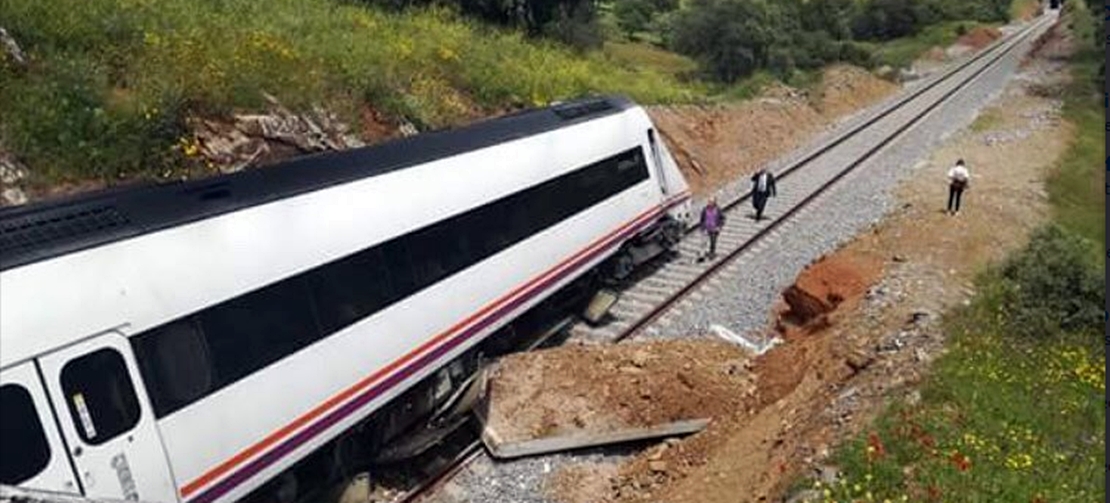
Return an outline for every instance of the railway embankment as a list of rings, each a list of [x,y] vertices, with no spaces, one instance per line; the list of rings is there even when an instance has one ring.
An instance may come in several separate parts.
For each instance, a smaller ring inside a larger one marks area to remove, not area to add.
[[[955,134],[917,166],[896,191],[898,208],[878,223],[803,270],[785,293],[773,326],[784,342],[753,361],[758,393],[767,399],[754,411],[737,411],[730,421],[718,421],[707,430],[670,446],[658,459],[681,469],[662,474],[651,470],[652,450],[642,452],[613,471],[608,501],[847,501],[863,498],[922,501],[948,494],[989,494],[992,487],[1011,487],[1014,498],[1056,500],[1068,495],[1099,494],[1099,463],[1083,457],[1103,452],[1099,414],[1104,367],[1073,337],[1065,337],[1050,347],[1022,341],[1001,326],[981,325],[983,308],[992,319],[1010,316],[978,274],[1020,249],[1052,214],[1046,181],[1076,134],[1073,125],[1061,119],[1061,98],[1045,89],[1060,89],[1067,74],[1059,59],[1067,41],[1058,29],[1024,66],[998,100],[971,126]],[[959,156],[976,167],[975,185],[958,217],[944,214],[944,171]],[[571,487],[572,471],[557,477],[557,487]],[[1050,415],[1037,415],[1038,403],[1055,409]]]
[[[1035,381],[1044,376],[1024,362],[1028,376],[1013,387],[1017,368],[1007,374],[1004,361],[1022,361],[1022,345],[1016,353],[999,352],[991,365],[965,359],[989,347],[967,343],[969,336],[996,341],[1005,331],[985,325],[954,331],[951,319],[988,301],[990,317],[1003,316],[1007,305],[989,304],[989,288],[977,280],[981,271],[1020,249],[1053,213],[1047,180],[1054,165],[1064,156],[1076,131],[1062,116],[1061,87],[1065,75],[1059,27],[1029,59],[1006,62],[874,160],[872,168],[823,200],[745,260],[742,284],[716,289],[715,298],[702,298],[696,312],[675,315],[666,329],[675,337],[703,334],[692,323],[706,317],[779,335],[783,342],[752,361],[758,401],[711,423],[704,431],[681,440],[672,439],[641,451],[591,451],[498,464],[477,462],[434,501],[638,502],[645,501],[842,501],[877,496],[927,501],[939,488],[928,483],[939,473],[951,484],[976,467],[989,467],[983,474],[1049,481],[1056,468],[1032,478],[1019,444],[994,444],[1009,449],[1004,456],[968,452],[963,434],[979,435],[1001,424],[1001,416],[973,431],[954,428],[974,411],[944,415],[959,403],[938,401],[932,379],[948,371],[947,392],[973,388],[980,397],[995,394],[1014,403],[1047,399]],[[1098,364],[1070,347],[1045,366],[1067,381],[1067,403],[1054,401],[1081,423],[1093,409],[1078,397],[1094,395]],[[916,406],[933,403],[928,424],[915,417],[905,423],[911,436],[935,427],[935,431],[910,439],[929,443],[944,438],[931,457],[907,461],[892,454],[901,408],[883,414],[890,402]],[[966,158],[976,176],[958,217],[944,214],[945,171],[956,158]],[[1094,429],[1068,452],[1043,452],[1074,464],[1102,446]],[[1033,434],[1041,446],[1053,443],[1047,429]],[[952,367],[965,363],[976,366],[952,377]],[[885,459],[881,472],[869,460]],[[1067,476],[1071,488],[1083,475]],[[1011,434],[1016,424],[1007,423],[1001,430]],[[965,356],[953,364],[952,352]],[[1037,496],[1032,489],[1018,499]],[[842,444],[850,454],[837,454]]]
[[[768,162],[797,148],[852,114],[883,100],[897,91],[899,86],[859,67],[848,65],[837,65],[824,70],[819,84],[806,91],[779,84],[767,86],[754,98],[745,102],[707,106],[693,105],[672,105],[648,107],[649,114],[661,130],[695,195],[705,197],[735,180],[753,172]]]

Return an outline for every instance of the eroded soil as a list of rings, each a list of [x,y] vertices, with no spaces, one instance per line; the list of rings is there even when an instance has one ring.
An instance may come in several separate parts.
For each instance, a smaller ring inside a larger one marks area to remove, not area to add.
[[[707,196],[726,183],[753,172],[766,163],[793,150],[839,118],[873,104],[898,90],[898,86],[857,67],[838,65],[825,70],[821,83],[807,94],[779,84],[764,90],[758,98],[743,103],[711,106],[684,105],[647,107],[649,114],[667,142],[695,196]]]
[[[1060,102],[1047,90],[1058,89],[1066,74],[1058,57],[1068,52],[1070,41],[1053,30],[995,105],[984,112],[992,121],[957,133],[897,189],[902,206],[882,222],[802,272],[794,286],[799,291],[783,301],[775,327],[785,342],[752,361],[757,389],[752,399],[696,435],[649,449],[619,467],[604,496],[582,499],[579,492],[557,490],[573,486],[574,471],[555,475],[554,496],[567,503],[591,501],[728,503],[785,500],[789,482],[809,470],[821,470],[832,446],[864,429],[892,396],[915,397],[914,387],[928,371],[929,363],[943,351],[943,334],[938,323],[942,312],[975,296],[972,280],[977,271],[1023,245],[1032,230],[1047,219],[1049,209],[1043,181],[1053,163],[1065,150],[1073,128],[1059,119]],[[960,215],[945,214],[946,170],[958,157],[966,160],[973,175]]]
[[[685,340],[598,346],[571,346],[511,355],[501,359],[489,382],[489,408],[487,425],[504,441],[527,440],[552,436],[596,434],[630,428],[655,426],[683,420],[726,416],[753,393],[755,385],[749,369],[751,357],[739,347],[720,341],[693,341]]]

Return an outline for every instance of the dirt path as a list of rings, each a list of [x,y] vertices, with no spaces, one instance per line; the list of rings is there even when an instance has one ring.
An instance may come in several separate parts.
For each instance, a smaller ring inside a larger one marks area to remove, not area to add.
[[[758,399],[726,419],[660,453],[648,451],[625,463],[610,480],[608,501],[724,502],[781,500],[791,481],[808,470],[830,470],[822,465],[832,446],[865,428],[891,396],[906,394],[913,400],[913,387],[927,371],[929,362],[943,351],[943,336],[938,322],[943,311],[974,296],[972,279],[978,270],[1024,244],[1031,230],[1047,219],[1049,209],[1043,182],[1049,168],[1066,149],[1072,126],[1059,121],[1060,102],[1048,96],[1066,75],[1061,63],[1052,58],[1067,50],[1068,40],[1054,34],[997,102],[970,128],[955,135],[898,188],[902,206],[879,225],[804,271],[795,284],[805,295],[792,295],[792,306],[782,305],[777,329],[787,342],[754,360]],[[943,213],[946,195],[945,173],[952,162],[963,157],[973,173],[972,185],[965,194],[964,209],[957,217]],[[651,461],[662,461],[669,470],[652,470]],[[571,493],[560,493],[562,501],[577,502]]]

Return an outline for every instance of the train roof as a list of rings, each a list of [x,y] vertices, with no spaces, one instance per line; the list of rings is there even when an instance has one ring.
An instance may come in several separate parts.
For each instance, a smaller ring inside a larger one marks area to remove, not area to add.
[[[620,95],[576,100],[543,108],[526,110],[455,129],[435,131],[362,148],[303,156],[266,167],[189,181],[166,182],[108,189],[56,200],[0,209],[0,271],[119,240],[360,179],[371,177],[618,113],[637,105]]]

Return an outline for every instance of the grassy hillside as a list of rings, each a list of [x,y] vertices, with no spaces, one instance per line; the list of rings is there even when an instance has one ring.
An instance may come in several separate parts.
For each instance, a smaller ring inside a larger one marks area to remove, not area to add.
[[[895,68],[909,67],[915,60],[934,47],[944,48],[956,42],[962,34],[980,27],[992,27],[998,25],[959,21],[949,21],[926,27],[918,34],[881,43],[871,43],[865,45],[874,53],[877,64],[884,65],[889,65]]]
[[[624,58],[620,50],[579,55],[554,44],[526,39],[517,33],[483,27],[442,10],[391,14],[329,0],[279,0],[264,2],[241,0],[89,0],[79,10],[64,0],[0,0],[0,20],[28,54],[32,62],[24,69],[7,60],[0,69],[0,94],[0,108],[2,143],[46,180],[57,181],[91,176],[112,178],[174,169],[188,160],[187,118],[262,107],[267,92],[295,110],[320,105],[354,123],[365,106],[426,128],[451,125],[500,108],[539,104],[595,92],[620,92],[644,102],[691,101],[703,93],[696,85],[681,84],[670,74]]]
[[[58,184],[174,176],[206,170],[192,133],[197,119],[226,118],[232,113],[264,110],[269,95],[297,113],[322,108],[359,130],[366,117],[405,120],[423,129],[451,126],[511,109],[596,93],[623,93],[644,104],[747,99],[775,77],[762,71],[732,84],[699,82],[699,63],[649,44],[609,40],[598,50],[579,53],[553,42],[529,38],[516,31],[492,27],[444,9],[426,9],[392,13],[341,0],[86,0],[78,8],[63,0],[0,0],[0,23],[26,51],[30,63],[20,66],[0,52],[0,153],[8,153],[31,168],[31,178],[21,184],[42,188]],[[901,62],[936,44],[954,40],[955,23],[947,23],[907,39],[873,45],[882,61]],[[791,83],[802,84],[819,70],[789,73]]]

